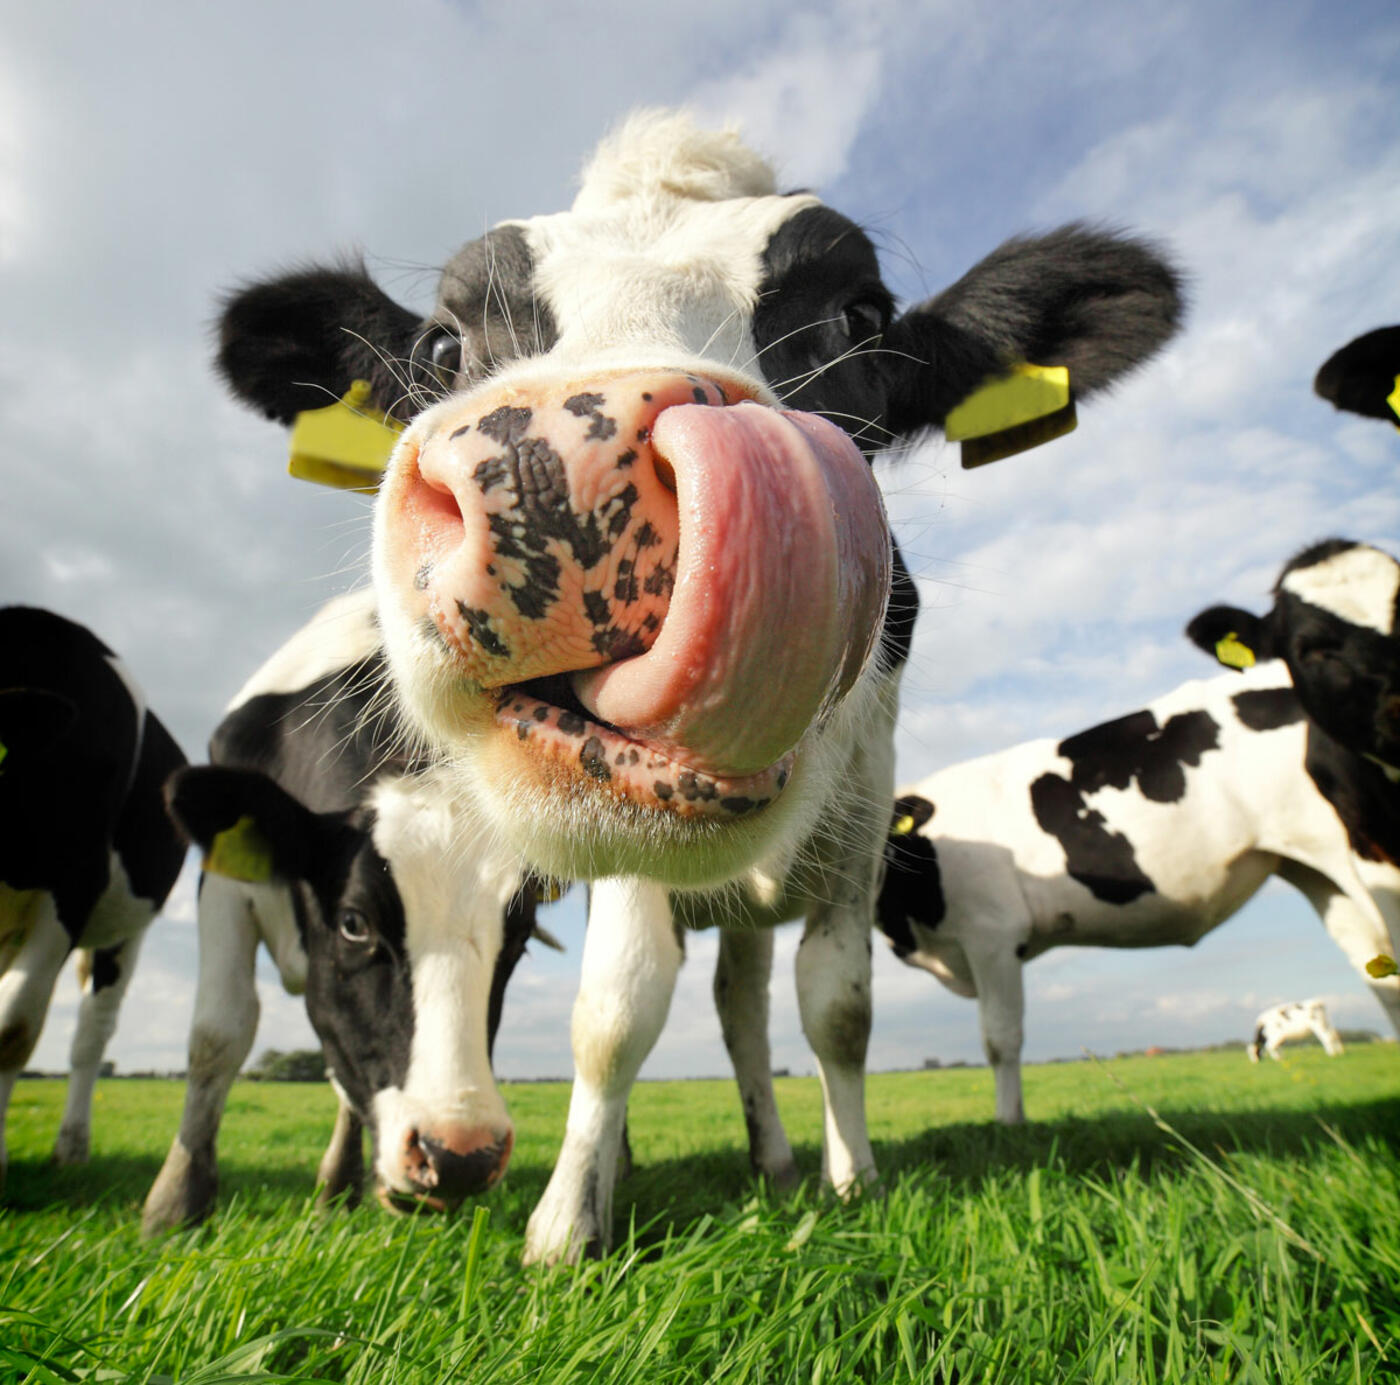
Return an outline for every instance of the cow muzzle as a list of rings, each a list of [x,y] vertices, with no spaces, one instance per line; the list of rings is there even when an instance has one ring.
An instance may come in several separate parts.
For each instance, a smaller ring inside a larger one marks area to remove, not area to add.
[[[397,1176],[392,1183],[381,1182],[377,1192],[381,1204],[391,1211],[443,1211],[458,1206],[464,1199],[484,1193],[500,1179],[507,1167],[513,1147],[513,1132],[507,1131],[503,1138],[486,1127],[473,1129],[446,1127],[429,1132],[412,1129],[404,1136],[394,1172]]]
[[[377,516],[376,577],[394,592],[388,609],[436,642],[440,657],[432,697],[474,701],[475,725],[580,789],[601,789],[652,810],[733,818],[765,806],[786,784],[797,743],[854,686],[878,635],[890,582],[890,539],[877,487],[861,454],[845,434],[817,416],[783,412],[756,403],[730,380],[659,371],[544,387],[489,389],[446,402],[414,425],[394,457]],[[445,739],[464,722],[460,705]],[[407,690],[411,708],[430,703]]]

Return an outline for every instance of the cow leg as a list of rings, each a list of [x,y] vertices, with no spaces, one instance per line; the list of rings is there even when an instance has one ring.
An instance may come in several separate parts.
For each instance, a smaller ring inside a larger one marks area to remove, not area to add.
[[[1394,946],[1386,919],[1371,895],[1359,889],[1360,899],[1350,897],[1317,871],[1285,861],[1277,872],[1304,893],[1318,912],[1329,935],[1342,950],[1382,1007],[1396,1033],[1400,1036],[1400,977],[1372,978],[1366,971],[1366,963]]]
[[[570,1261],[605,1250],[610,1242],[613,1191],[628,1095],[637,1073],[664,1026],[683,953],[665,888],[652,882],[611,879],[592,886],[579,992],[573,1009],[572,1040],[575,1074],[563,1145],[546,1191],[529,1219],[525,1241],[524,1263]]]
[[[71,1053],[65,1108],[53,1153],[54,1161],[59,1164],[83,1163],[88,1159],[93,1092],[105,1050],[116,1028],[121,1005],[132,978],[144,936],[143,931],[110,948],[79,951],[78,970],[82,992]]]
[[[1328,1056],[1340,1056],[1344,1051],[1344,1046],[1340,1037],[1334,1026],[1328,1021],[1321,1021],[1314,1024],[1313,1030]]]
[[[348,1209],[359,1203],[363,1187],[365,1172],[363,1141],[363,1124],[338,1086],[333,1082],[339,1103],[335,1124],[330,1141],[318,1167],[317,1178],[317,1204],[325,1208],[338,1201]]]
[[[0,886],[0,923],[11,937],[21,938],[7,969],[0,978],[0,1190],[3,1186],[6,1168],[5,1119],[14,1085],[37,1043],[59,973],[71,949],[71,938],[59,921],[52,895],[46,891],[16,892]]]
[[[1003,940],[997,940],[1001,944],[992,948],[965,947],[975,984],[984,1050],[994,1075],[996,1120],[1003,1124],[1019,1124],[1025,1120],[1021,1071],[1021,1054],[1023,1045],[1024,1007],[1023,963]]]
[[[800,1016],[804,1032],[816,1059],[824,1097],[823,1177],[844,1198],[877,1178],[865,1117],[864,1088],[865,1062],[871,1024],[871,915],[845,907],[820,905],[810,912],[795,964]]]
[[[720,929],[713,992],[725,1044],[734,1068],[748,1134],[751,1165],[756,1173],[767,1177],[775,1188],[785,1189],[794,1186],[799,1178],[792,1151],[778,1112],[772,1082],[771,1051],[769,1041],[769,984],[772,970],[773,934],[771,929]]]
[[[255,987],[255,957],[260,935],[245,885],[208,873],[201,880],[198,916],[199,938],[199,972],[189,1048],[186,1097],[181,1126],[144,1204],[142,1230],[145,1236],[204,1219],[213,1208],[217,1190],[216,1141],[221,1118],[231,1084],[251,1049],[260,1010]]]

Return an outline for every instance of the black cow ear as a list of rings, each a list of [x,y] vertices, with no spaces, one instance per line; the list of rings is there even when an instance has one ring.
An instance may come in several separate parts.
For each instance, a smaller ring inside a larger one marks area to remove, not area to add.
[[[190,766],[175,772],[166,783],[165,794],[168,814],[189,839],[204,851],[206,871],[256,883],[275,879],[290,880],[304,877],[326,832],[321,818],[260,772],[214,766]]]
[[[21,687],[0,690],[0,773],[4,770],[6,760],[27,759],[42,755],[68,732],[78,715],[75,703],[60,694],[43,689]]]
[[[325,407],[344,395],[357,378],[371,382],[371,400],[388,412],[404,397],[410,382],[403,377],[421,319],[386,296],[359,264],[326,268],[315,267],[245,287],[226,298],[219,326],[218,368],[236,396],[274,420],[288,425],[299,412]]]
[[[1366,333],[1335,352],[1320,368],[1314,380],[1314,391],[1338,409],[1388,421],[1400,428],[1400,326],[1391,326]]]
[[[1214,606],[1199,613],[1186,627],[1186,637],[1225,666],[1240,671],[1272,657],[1265,623],[1257,616],[1243,609],[1226,606]]]
[[[893,324],[887,337],[893,374],[888,422],[898,435],[943,425],[950,412],[985,384],[1005,376],[1019,363],[1068,369],[1071,394],[1081,399],[1109,385],[1154,355],[1179,327],[1185,305],[1181,277],[1165,255],[1148,241],[1073,223],[1043,236],[1015,238],[1002,245],[941,294],[911,309]]]
[[[895,801],[889,834],[892,838],[910,835],[927,823],[935,814],[935,805],[919,795],[905,795]]]

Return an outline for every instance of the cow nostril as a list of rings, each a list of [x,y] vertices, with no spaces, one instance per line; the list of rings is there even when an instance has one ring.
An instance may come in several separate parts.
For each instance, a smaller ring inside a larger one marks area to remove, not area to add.
[[[458,1199],[482,1192],[496,1182],[503,1171],[510,1152],[510,1141],[501,1144],[489,1143],[466,1152],[457,1152],[429,1136],[419,1136],[421,1146],[427,1157],[431,1178],[423,1181],[433,1187],[437,1195],[450,1199]]]
[[[668,460],[659,454],[654,454],[653,461],[653,466],[656,477],[663,487],[674,494],[677,490],[677,485],[674,468]]]

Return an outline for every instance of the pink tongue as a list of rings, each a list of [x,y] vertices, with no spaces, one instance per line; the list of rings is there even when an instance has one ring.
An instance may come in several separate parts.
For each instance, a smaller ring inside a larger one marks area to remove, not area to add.
[[[693,769],[724,778],[765,770],[793,748],[814,719],[854,684],[878,634],[890,583],[890,541],[881,499],[867,463],[844,432],[812,414],[785,413],[748,403],[730,407],[674,406],[657,415],[652,446],[675,468],[681,546],[675,589],[656,643],[643,655],[572,675],[575,693],[592,714]]]

